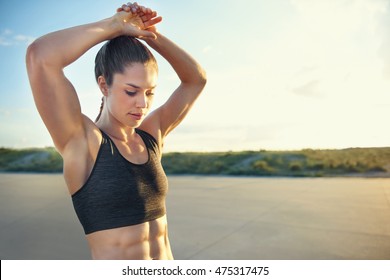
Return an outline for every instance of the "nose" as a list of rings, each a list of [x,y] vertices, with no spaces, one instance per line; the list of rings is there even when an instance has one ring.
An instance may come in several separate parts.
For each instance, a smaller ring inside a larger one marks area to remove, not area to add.
[[[147,98],[146,94],[142,93],[140,93],[140,95],[139,93],[137,97],[136,104],[137,108],[146,108],[147,106]]]

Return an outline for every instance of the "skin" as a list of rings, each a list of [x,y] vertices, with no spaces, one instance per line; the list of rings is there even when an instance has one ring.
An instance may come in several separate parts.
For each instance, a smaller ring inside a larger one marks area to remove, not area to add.
[[[27,69],[36,106],[64,162],[64,177],[70,194],[77,192],[90,176],[102,139],[99,128],[109,135],[121,153],[128,161],[139,164],[144,163],[148,160],[148,154],[144,143],[135,131],[137,127],[151,134],[162,148],[166,136],[182,121],[205,86],[206,79],[204,70],[190,55],[157,31],[155,25],[161,21],[156,12],[135,3],[120,7],[114,16],[104,20],[59,31],[42,36],[29,46],[26,57]],[[150,65],[135,63],[126,67],[124,73],[115,73],[112,85],[107,85],[103,76],[98,78],[98,85],[103,95],[104,105],[100,119],[95,123],[82,113],[76,90],[64,74],[63,69],[76,60],[96,44],[121,35],[135,36],[142,39],[170,63],[180,79],[180,83],[176,89],[162,106],[149,113],[152,104],[157,78],[156,70]],[[164,216],[153,221],[137,225],[99,231],[86,235],[93,259],[173,259],[168,236],[167,218]]]

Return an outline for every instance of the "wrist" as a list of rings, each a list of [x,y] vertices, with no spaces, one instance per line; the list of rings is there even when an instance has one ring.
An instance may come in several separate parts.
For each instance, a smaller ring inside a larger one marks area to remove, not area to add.
[[[163,36],[164,35],[161,35],[158,31],[154,30],[155,31],[149,31],[152,32],[155,34],[156,38],[146,38],[148,37],[142,38],[150,47],[155,48],[159,45]]]
[[[102,21],[103,27],[102,27],[107,33],[108,39],[112,39],[119,36],[123,34],[123,23],[122,23],[114,16],[103,20]]]

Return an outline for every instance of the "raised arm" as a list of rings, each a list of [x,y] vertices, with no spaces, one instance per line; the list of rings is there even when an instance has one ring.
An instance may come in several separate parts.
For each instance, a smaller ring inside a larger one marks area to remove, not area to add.
[[[118,12],[114,16],[104,20],[59,31],[48,34],[38,39],[28,47],[26,58],[27,69],[34,98],[37,108],[59,152],[62,153],[68,143],[73,139],[85,136],[85,130],[86,118],[82,115],[78,98],[75,89],[65,76],[63,70],[68,65],[75,61],[89,49],[99,43],[120,35],[128,35],[138,37],[149,37],[154,38],[156,35],[151,32],[144,30],[154,24],[158,23],[162,19],[157,17],[151,18],[147,21],[142,21],[136,13],[126,12]]]
[[[174,43],[160,33],[156,32],[157,37],[155,40],[145,39],[148,44],[168,61],[180,79],[180,84],[178,87],[163,105],[155,111],[155,116],[159,121],[162,138],[163,138],[175,128],[185,117],[200,94],[205,86],[206,82],[206,73],[198,63],[186,52]]]
[[[206,83],[206,76],[205,72],[202,68],[189,54],[167,38],[158,32],[154,25],[146,29],[156,34],[156,38],[152,39],[148,38],[141,38],[150,46],[169,62],[178,76],[181,82],[179,86],[173,93],[164,105],[153,112],[145,122],[145,127],[153,126],[152,131],[156,131],[154,126],[156,122],[161,134],[162,139],[169,133],[183,120],[202,91]],[[138,9],[138,13],[142,20],[146,22],[153,18],[154,14],[147,11]],[[131,8],[123,6],[121,10],[129,12]],[[138,8],[136,2],[132,7]]]

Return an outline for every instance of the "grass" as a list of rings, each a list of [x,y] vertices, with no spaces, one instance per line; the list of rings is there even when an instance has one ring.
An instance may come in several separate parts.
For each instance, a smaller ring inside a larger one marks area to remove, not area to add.
[[[39,148],[23,149],[19,150],[4,148],[0,148],[0,171],[23,172],[62,172],[63,162],[61,157],[58,153],[54,148],[50,147],[51,148]]]
[[[351,148],[338,150],[318,150],[308,149],[296,151],[264,151],[221,152],[201,153],[165,153],[162,159],[163,166],[167,174],[228,175],[273,176],[301,176],[310,177],[356,175],[367,175],[386,176],[390,175],[390,148]],[[18,150],[5,148],[0,148],[0,171],[41,172],[62,172],[62,159],[53,147],[39,149],[35,148]]]
[[[164,155],[163,160],[163,166],[168,174],[197,174],[236,175],[269,176],[308,176],[312,177],[368,174],[384,175],[390,173],[390,148],[349,148],[351,149],[333,150],[316,150],[308,149],[297,151],[253,151],[237,152],[215,153],[169,153]]]

